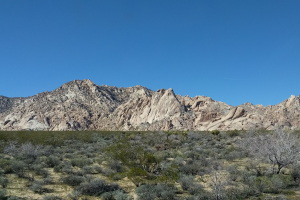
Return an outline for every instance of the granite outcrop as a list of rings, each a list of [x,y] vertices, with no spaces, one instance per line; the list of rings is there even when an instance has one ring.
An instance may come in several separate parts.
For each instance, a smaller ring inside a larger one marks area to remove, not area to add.
[[[62,85],[62,86],[50,92],[44,92],[30,97],[18,98],[11,98],[0,96],[0,130],[218,130],[232,130],[265,129],[269,130],[279,127],[285,127],[291,129],[300,129],[300,97],[292,95],[291,97],[279,104],[270,106],[254,105],[250,103],[246,103],[238,106],[232,106],[205,96],[199,96],[193,97],[177,95],[172,89],[161,89],[157,91],[153,91],[142,86],[137,86],[125,88],[121,88],[103,85],[97,85],[90,80],[75,80]]]

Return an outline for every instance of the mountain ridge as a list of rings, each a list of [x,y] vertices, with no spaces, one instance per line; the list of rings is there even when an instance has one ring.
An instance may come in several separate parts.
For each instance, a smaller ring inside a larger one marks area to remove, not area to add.
[[[275,105],[265,106],[259,104],[245,103],[238,106],[232,106],[205,96],[198,96],[192,97],[179,95],[174,93],[173,89],[161,89],[154,91],[139,85],[127,88],[103,85],[99,86],[88,79],[84,80],[76,80],[65,83],[58,88],[50,92],[44,92],[28,97],[12,98],[0,96],[0,130],[102,130],[216,130],[214,129],[224,130],[261,128],[262,129],[273,129],[278,126],[294,129],[300,129],[300,97],[294,95],[280,103]]]

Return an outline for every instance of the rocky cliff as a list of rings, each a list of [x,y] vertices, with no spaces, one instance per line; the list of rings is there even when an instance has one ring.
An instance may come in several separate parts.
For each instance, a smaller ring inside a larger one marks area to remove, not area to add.
[[[0,96],[0,130],[102,130],[216,130],[250,129],[255,128],[272,129],[277,126],[282,126],[294,129],[300,129],[300,96],[293,96],[279,104],[265,107],[261,105],[255,105],[248,103],[235,107],[212,99],[208,97],[202,96],[191,97],[176,95],[172,89],[162,89],[157,91],[153,91],[141,86],[125,88],[120,88],[109,86],[99,86],[88,80],[77,80],[66,83],[54,91],[41,93],[31,97],[23,98],[9,98]]]

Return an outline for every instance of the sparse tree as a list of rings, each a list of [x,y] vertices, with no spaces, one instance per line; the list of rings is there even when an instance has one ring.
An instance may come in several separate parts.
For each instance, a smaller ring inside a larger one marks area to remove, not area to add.
[[[300,157],[299,139],[295,135],[288,131],[281,129],[275,129],[272,133],[266,134],[258,134],[256,133],[250,134],[241,142],[241,146],[247,149],[249,153],[261,159],[267,160],[271,162],[273,167],[273,174],[279,174],[282,168],[287,166],[296,162]]]

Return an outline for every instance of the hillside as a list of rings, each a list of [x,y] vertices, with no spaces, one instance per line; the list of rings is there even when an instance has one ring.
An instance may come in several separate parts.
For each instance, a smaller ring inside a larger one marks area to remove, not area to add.
[[[190,97],[186,96],[176,95],[172,89],[161,89],[157,91],[153,91],[141,86],[137,86],[125,88],[120,88],[104,85],[100,86],[95,84],[89,80],[75,80],[65,84],[51,92],[44,92],[30,97],[22,98],[11,98],[0,96],[0,130],[110,130],[216,130],[250,129],[254,128],[271,129],[277,126],[282,126],[294,129],[300,129],[300,97],[292,95],[290,98],[276,105],[270,106],[254,105],[250,103],[246,103],[236,107],[214,100],[209,97],[203,96]]]

